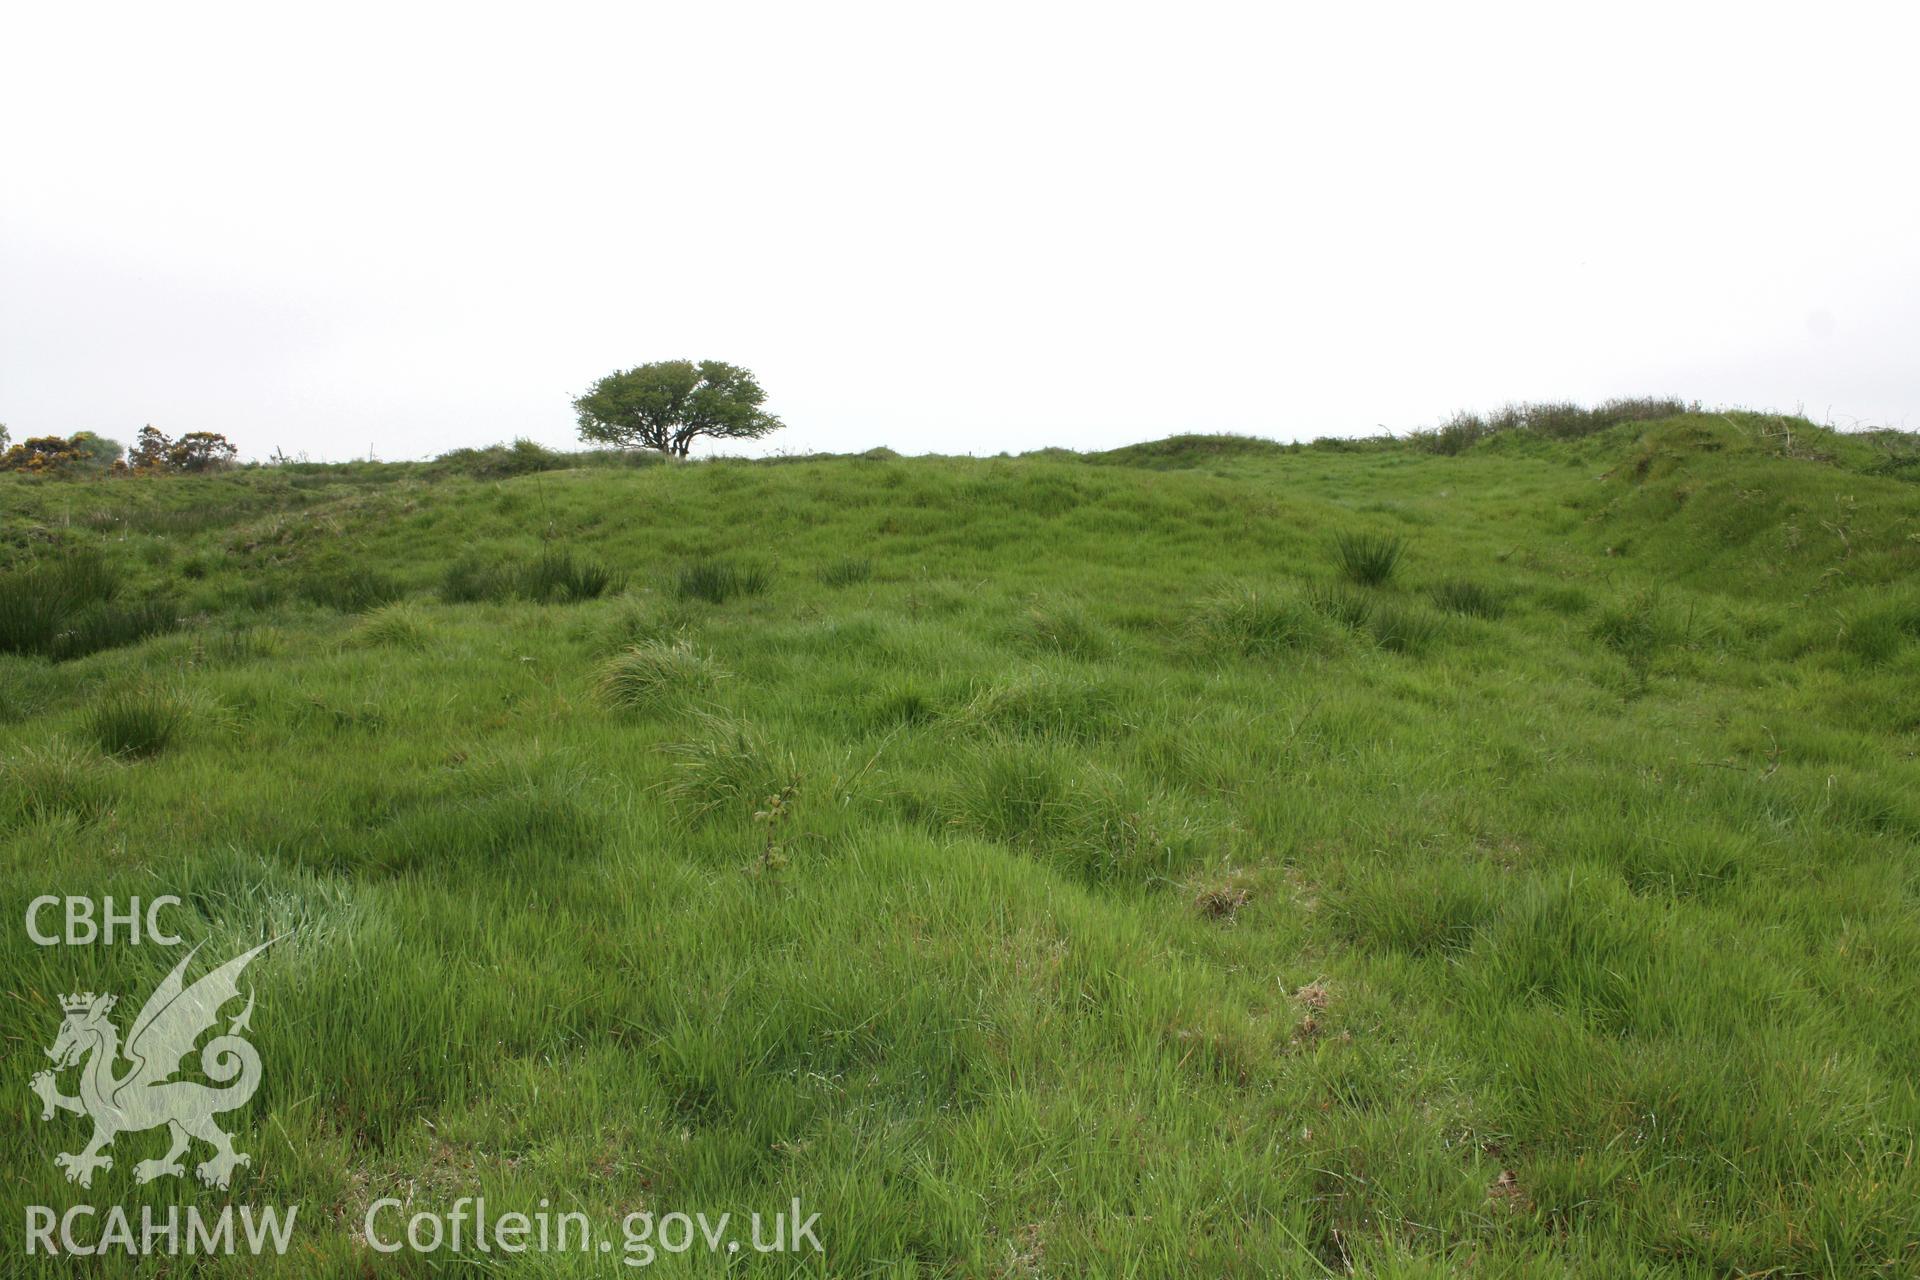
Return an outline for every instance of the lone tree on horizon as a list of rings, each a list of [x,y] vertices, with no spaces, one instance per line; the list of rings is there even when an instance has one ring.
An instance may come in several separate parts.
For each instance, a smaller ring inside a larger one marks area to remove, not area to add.
[[[684,459],[696,438],[753,439],[773,432],[784,424],[759,407],[767,396],[749,370],[719,361],[668,360],[645,364],[605,376],[572,402],[578,416],[580,439],[627,448],[649,448]]]

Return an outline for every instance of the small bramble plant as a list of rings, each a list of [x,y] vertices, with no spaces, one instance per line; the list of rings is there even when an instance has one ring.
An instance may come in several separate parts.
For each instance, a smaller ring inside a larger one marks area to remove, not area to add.
[[[763,844],[753,868],[753,874],[760,875],[776,873],[788,864],[787,844],[782,832],[793,815],[793,806],[799,791],[797,783],[789,782],[778,792],[767,797],[764,808],[754,813],[753,819],[763,826]]]

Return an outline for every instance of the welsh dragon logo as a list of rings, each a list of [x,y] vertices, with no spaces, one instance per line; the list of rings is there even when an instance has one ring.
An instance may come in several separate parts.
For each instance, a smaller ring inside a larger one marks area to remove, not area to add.
[[[186,986],[182,979],[197,947],[163,980],[134,1019],[123,1048],[109,1015],[117,1000],[113,995],[80,994],[61,998],[65,1017],[54,1044],[46,1051],[55,1066],[34,1075],[31,1086],[45,1104],[41,1119],[51,1119],[58,1109],[92,1118],[94,1135],[82,1151],[55,1156],[69,1181],[88,1188],[96,1171],[113,1166],[106,1150],[118,1134],[167,1126],[172,1141],[163,1158],[138,1161],[134,1175],[139,1182],[185,1174],[181,1159],[196,1138],[213,1147],[212,1157],[196,1166],[197,1177],[208,1186],[228,1188],[235,1168],[252,1163],[248,1155],[235,1151],[230,1136],[214,1122],[214,1116],[243,1107],[257,1090],[262,1075],[259,1054],[240,1034],[248,1029],[253,1007],[252,994],[225,1033],[212,1039],[199,1051],[199,1069],[215,1085],[173,1079],[203,1033],[216,1025],[221,1007],[239,996],[237,982],[244,967],[270,943],[252,949]],[[78,1096],[60,1094],[54,1072],[80,1065]]]

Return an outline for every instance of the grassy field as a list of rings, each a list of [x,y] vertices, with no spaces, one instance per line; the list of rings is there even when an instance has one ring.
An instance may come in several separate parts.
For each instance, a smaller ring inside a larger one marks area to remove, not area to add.
[[[1920,762],[1920,473],[1903,442],[1836,436],[1799,420],[1696,413],[1559,441],[1519,430],[1461,442],[1268,443],[1191,437],[1086,457],[776,459],[483,475],[431,465],[254,468],[206,478],[0,481],[0,813],[6,1056],[0,1251],[17,1260],[25,1204],[299,1204],[299,1230],[285,1259],[50,1268],[60,1274],[248,1275],[625,1274],[618,1255],[374,1255],[357,1233],[372,1201],[577,1209],[610,1228],[635,1211],[817,1211],[824,1255],[659,1256],[653,1273],[980,1276],[1913,1276],[1920,1273]],[[20,923],[39,894],[182,896],[181,931],[217,961],[278,936],[249,972],[264,1083],[235,1133],[254,1161],[226,1193],[130,1174],[164,1139],[128,1134],[89,1191],[66,1183],[53,1158],[85,1141],[79,1116],[45,1121],[29,1088],[73,990],[120,992],[126,1019],[180,957],[164,946],[36,947]]]

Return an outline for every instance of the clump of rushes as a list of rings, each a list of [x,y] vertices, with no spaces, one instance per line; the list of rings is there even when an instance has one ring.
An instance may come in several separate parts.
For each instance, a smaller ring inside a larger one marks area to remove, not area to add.
[[[440,589],[441,599],[450,604],[502,601],[513,595],[515,584],[513,571],[495,560],[475,555],[464,555],[449,563],[443,573]]]
[[[87,732],[106,754],[122,758],[144,758],[158,755],[174,740],[185,718],[184,708],[179,702],[165,695],[143,690],[113,694],[94,706],[87,718]]]
[[[1350,580],[1360,585],[1371,586],[1383,585],[1391,579],[1404,551],[1404,540],[1397,535],[1354,533],[1340,533],[1334,539],[1334,558],[1342,573]]]
[[[164,601],[123,603],[118,599],[120,584],[118,571],[97,553],[87,550],[44,559],[20,569],[0,574],[0,653],[43,656],[59,662],[126,645],[174,628],[178,623],[173,607]]]
[[[831,562],[821,567],[818,573],[819,580],[825,585],[832,587],[844,587],[864,583],[871,579],[873,568],[872,559],[863,557],[846,557]]]
[[[718,606],[733,597],[763,594],[771,584],[771,571],[759,566],[738,566],[724,560],[704,559],[687,563],[678,570],[674,584],[675,593],[682,599],[698,599]]]
[[[619,591],[624,584],[623,576],[601,562],[577,556],[565,547],[548,547],[533,561],[519,564],[478,555],[465,555],[451,562],[444,571],[439,594],[447,603],[497,602],[517,597],[537,603],[570,603],[591,600]]]
[[[1649,680],[1654,660],[1667,641],[1668,633],[1657,594],[1650,590],[1643,590],[1603,609],[1590,628],[1591,635],[1622,656],[1636,685],[1644,688]]]
[[[567,548],[548,548],[534,561],[523,569],[520,576],[519,593],[530,600],[542,603],[584,601],[598,598],[619,586],[619,578],[609,567],[596,561],[578,558]]]
[[[1445,611],[1468,616],[1489,619],[1498,618],[1505,613],[1505,602],[1501,595],[1485,585],[1467,579],[1449,579],[1433,584],[1427,592],[1435,606]]]
[[[1371,596],[1337,583],[1318,583],[1309,590],[1308,599],[1310,606],[1319,614],[1351,630],[1360,630],[1366,627],[1373,613],[1375,602]]]
[[[1440,619],[1421,608],[1396,604],[1384,604],[1374,611],[1369,627],[1377,644],[1389,652],[1411,655],[1423,652],[1440,634]]]

